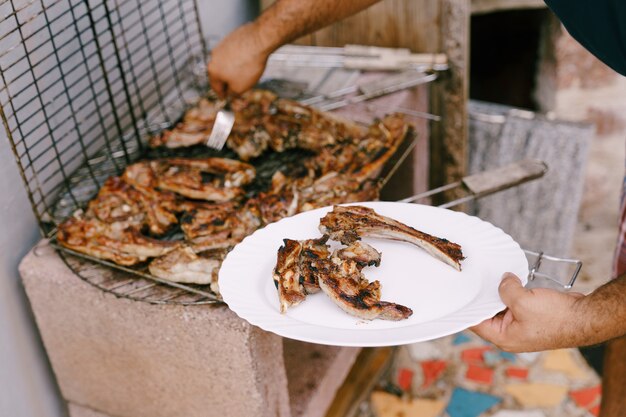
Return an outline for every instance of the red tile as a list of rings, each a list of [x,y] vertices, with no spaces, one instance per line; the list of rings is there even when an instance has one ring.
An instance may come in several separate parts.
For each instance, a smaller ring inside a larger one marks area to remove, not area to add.
[[[468,363],[483,363],[483,353],[492,349],[488,346],[484,346],[482,347],[466,349],[461,352],[461,361]]]
[[[601,390],[601,386],[599,385],[594,387],[573,391],[570,392],[570,396],[578,406],[583,408],[587,408],[594,404],[595,401],[600,398]]]
[[[411,369],[405,368],[403,368],[399,370],[398,379],[398,386],[405,391],[409,391],[411,386],[414,373]]]
[[[446,368],[448,364],[444,361],[440,360],[433,360],[421,362],[424,380],[421,388],[426,388],[430,386],[434,381],[436,381]]]
[[[465,377],[469,380],[479,383],[492,385],[494,372],[492,369],[470,364],[466,373]]]
[[[514,378],[524,380],[526,380],[528,376],[529,371],[527,368],[517,367],[508,367],[505,371],[506,376],[510,378]]]

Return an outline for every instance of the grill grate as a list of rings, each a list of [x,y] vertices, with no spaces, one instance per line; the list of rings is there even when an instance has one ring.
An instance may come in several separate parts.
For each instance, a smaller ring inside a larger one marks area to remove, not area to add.
[[[195,0],[167,0],[156,2],[136,0],[37,0],[23,1],[11,0],[0,3],[0,41],[3,47],[0,56],[0,114],[27,189],[32,207],[44,236],[51,236],[60,218],[54,207],[63,195],[63,214],[79,208],[92,196],[108,176],[120,173],[124,166],[138,158],[151,131],[167,126],[180,117],[185,107],[197,97],[206,81],[202,63],[206,62],[206,48],[199,23]]]
[[[92,198],[107,178],[121,173],[125,166],[144,154],[146,141],[153,134],[172,125],[206,88],[207,82],[204,64],[207,58],[207,49],[201,29],[196,2],[192,0],[164,0],[157,2],[142,0],[10,0],[0,2],[0,115],[42,234],[53,241],[57,225]],[[122,297],[156,303],[201,304],[220,302],[219,298],[201,286],[160,282],[142,271],[124,268],[63,249],[62,258],[77,276],[103,290]]]
[[[84,208],[110,176],[120,175],[125,167],[141,157],[159,156],[145,146],[148,138],[179,121],[186,108],[207,91],[206,69],[207,49],[201,30],[196,2],[192,0],[162,0],[155,2],[144,0],[0,0],[0,92],[0,115],[42,234],[57,249],[67,266],[80,278],[104,291],[126,298],[154,303],[200,304],[221,303],[221,299],[204,286],[177,284],[150,276],[145,267],[127,268],[60,247],[55,242],[56,226],[77,210]],[[286,152],[278,161],[267,161],[268,170],[277,163],[290,163]],[[271,177],[260,175],[261,185]],[[258,174],[265,171],[257,167]]]

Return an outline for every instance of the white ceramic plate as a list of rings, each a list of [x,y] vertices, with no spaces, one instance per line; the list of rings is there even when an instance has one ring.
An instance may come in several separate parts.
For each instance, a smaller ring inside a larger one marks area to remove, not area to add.
[[[528,264],[522,249],[511,237],[491,224],[466,214],[424,205],[389,202],[357,203],[372,208],[379,214],[393,218],[419,230],[460,244],[466,257],[459,272],[411,244],[379,239],[363,239],[382,253],[381,266],[364,268],[365,275],[370,281],[379,280],[382,285],[382,300],[395,302],[411,308],[414,315],[403,321],[362,320],[347,314],[337,306],[322,292],[308,296],[300,305],[290,308],[284,315],[279,312],[278,296],[272,277],[278,250],[285,238],[301,240],[321,237],[318,229],[319,219],[333,208],[329,207],[314,210],[283,219],[258,230],[246,238],[227,255],[219,272],[219,287],[224,300],[235,313],[252,324],[281,336],[307,342],[343,346],[381,346],[398,345],[428,340],[455,333],[487,319],[504,308],[497,291],[502,274],[507,271],[515,273],[526,283]]]

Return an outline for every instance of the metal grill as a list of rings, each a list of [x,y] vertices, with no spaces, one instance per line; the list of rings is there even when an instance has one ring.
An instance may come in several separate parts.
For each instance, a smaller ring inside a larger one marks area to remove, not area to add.
[[[192,0],[166,0],[155,2],[144,0],[11,0],[0,3],[0,114],[43,237],[53,238],[57,224],[92,198],[107,178],[121,173],[125,166],[142,155],[148,137],[168,126],[180,118],[184,110],[206,90],[207,81],[204,67],[207,57],[207,50],[201,29],[196,2]],[[129,270],[111,264],[115,269],[103,267],[104,262],[94,263],[85,256],[77,257],[68,252],[61,254],[68,266],[81,278],[102,289],[125,297],[152,302],[170,302],[196,304],[215,302],[216,296],[200,287],[159,282],[142,271]]]
[[[200,63],[206,62],[206,50],[194,1],[170,0],[155,2],[136,0],[40,0],[20,1],[12,0],[1,3],[0,41],[3,51],[0,55],[0,102],[2,119],[26,186],[32,206],[44,236],[51,236],[61,216],[79,207],[90,198],[108,176],[117,174],[140,155],[150,132],[168,125],[180,117],[185,107],[198,96],[198,84],[207,84],[203,71],[194,71]],[[56,206],[62,196],[63,211],[59,212]]]

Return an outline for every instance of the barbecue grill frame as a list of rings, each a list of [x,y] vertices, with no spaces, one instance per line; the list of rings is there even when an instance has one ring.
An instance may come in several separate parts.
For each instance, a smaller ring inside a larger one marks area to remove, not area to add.
[[[169,0],[156,4],[144,0],[69,0],[30,0],[16,7],[17,0],[6,0],[0,6],[9,9],[0,25],[0,42],[13,37],[14,44],[0,55],[0,115],[41,233],[58,252],[63,261],[78,277],[102,290],[125,298],[157,304],[175,303],[189,305],[222,303],[221,297],[210,290],[208,285],[181,284],[160,279],[149,274],[145,265],[129,268],[68,249],[56,243],[57,225],[74,213],[84,209],[109,176],[120,175],[125,167],[145,154],[149,138],[179,121],[185,110],[206,92],[208,83],[205,65],[209,53],[200,22],[196,0]],[[84,93],[95,107],[87,116],[78,116],[82,110],[74,101]],[[164,29],[164,42],[154,45],[154,26]],[[79,61],[75,66],[83,69],[78,78],[73,76],[75,69],[67,70],[65,65],[72,60]],[[38,73],[37,66],[49,59],[53,62],[50,70]],[[46,44],[51,44],[51,51],[42,59],[37,58],[38,51]],[[55,88],[59,90],[51,101],[44,99],[45,92]],[[36,36],[44,38],[37,46],[29,48],[29,40]],[[15,87],[22,76],[30,76],[26,87]],[[26,115],[20,112],[34,101],[37,107]],[[68,123],[69,127],[66,132],[59,135],[54,128]],[[11,72],[25,64],[25,70],[16,77],[11,77]],[[38,114],[44,117],[38,126],[26,132],[35,121]],[[174,48],[174,39],[180,37],[186,46]],[[33,151],[43,144],[47,149],[34,156]],[[19,52],[13,61],[5,59],[12,51]],[[23,106],[18,103],[25,92],[30,92]],[[59,77],[50,83],[46,78],[52,72]],[[77,93],[74,88],[83,82],[88,85]],[[64,48],[73,43],[78,49],[68,52]],[[42,124],[45,128],[33,141],[33,137]],[[140,69],[146,59],[149,65],[145,72]],[[66,117],[61,123],[54,120],[60,114]],[[405,154],[391,171],[404,161]],[[69,34],[69,40],[57,40]],[[81,158],[80,164],[75,164],[75,158]],[[56,23],[66,20],[59,28]],[[59,12],[56,8],[68,6]],[[35,24],[40,25],[31,33]]]
[[[55,244],[57,226],[64,218],[83,208],[110,176],[120,174],[126,166],[141,157],[150,136],[173,125],[202,94],[208,84],[205,67],[209,53],[195,0],[170,0],[154,3],[143,0],[27,0],[23,2],[8,0],[0,3],[0,11],[5,17],[0,23],[0,42],[10,45],[0,54],[0,116],[42,236],[50,241],[69,268],[79,277],[94,286],[122,297],[154,303],[201,304],[220,303],[221,299],[203,286],[172,283],[153,277],[142,270],[134,270],[72,251]],[[84,106],[91,106],[90,112],[84,113]]]

